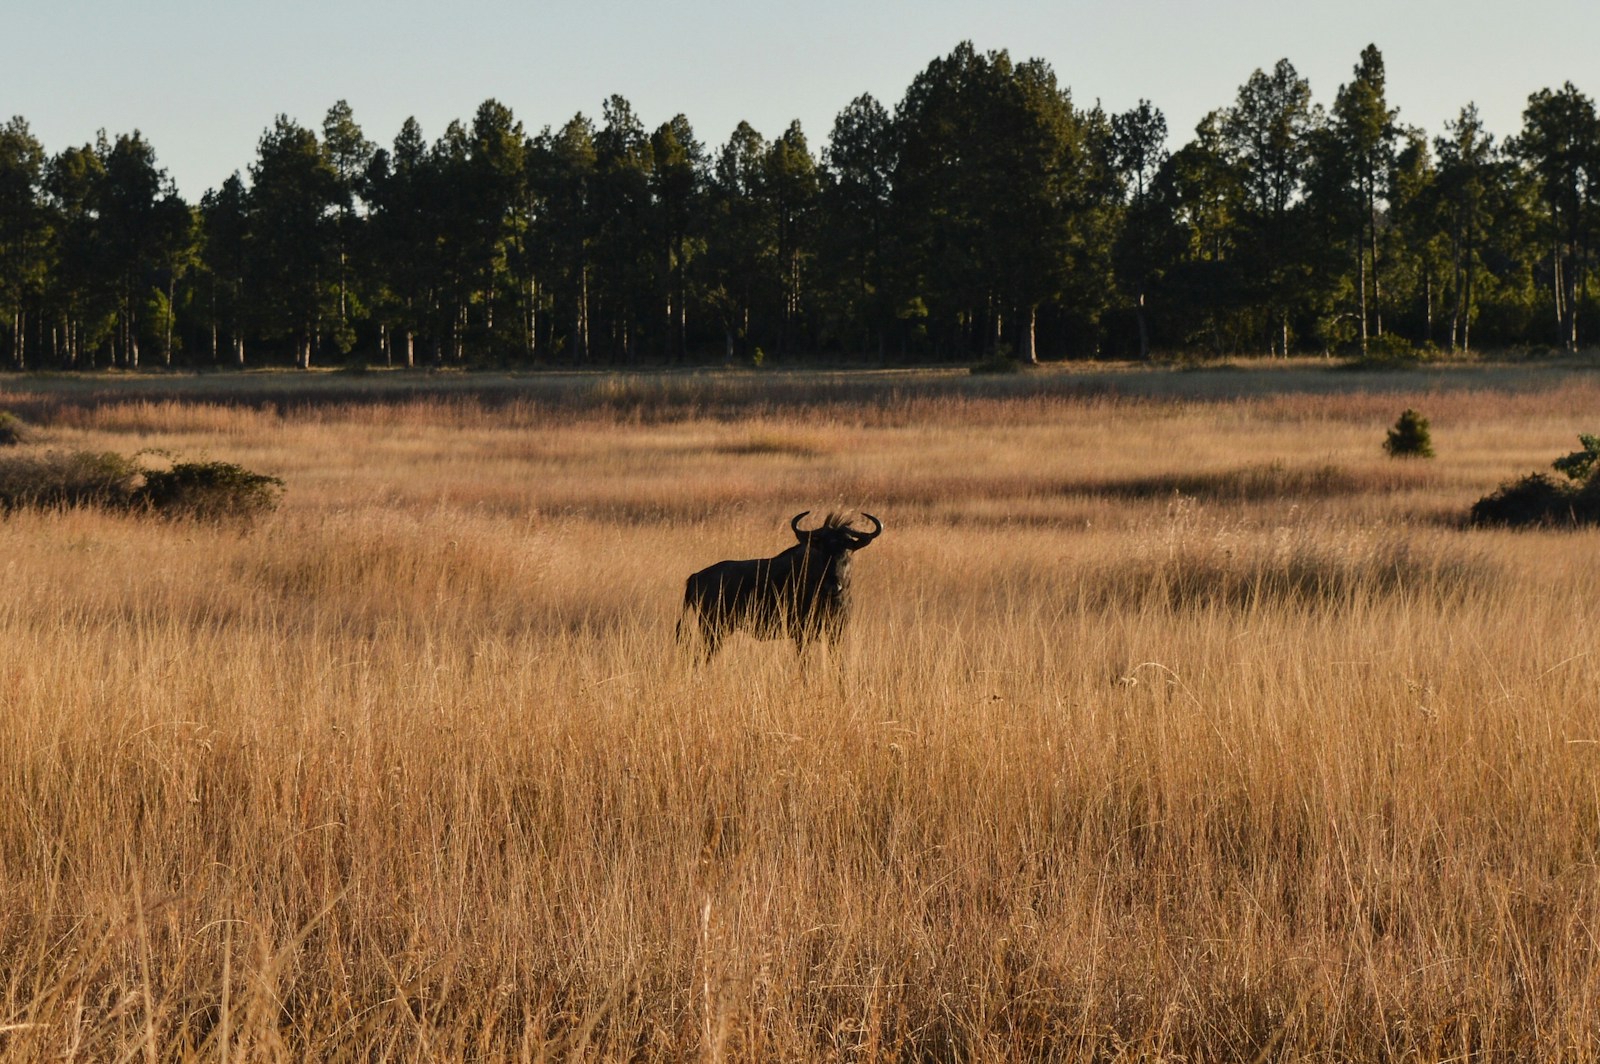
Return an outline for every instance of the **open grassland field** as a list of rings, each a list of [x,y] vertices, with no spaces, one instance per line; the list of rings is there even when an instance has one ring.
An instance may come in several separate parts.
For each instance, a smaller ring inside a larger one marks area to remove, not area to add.
[[[286,480],[282,506],[250,530],[79,509],[9,514],[0,526],[0,1058],[19,1061],[538,1060],[1600,1060],[1600,533],[1469,531],[1461,520],[1474,500],[1600,432],[1600,375],[1576,369],[1466,367],[1426,374],[1359,374],[1305,366],[1265,370],[1048,372],[997,379],[927,373],[525,378],[258,377],[0,381],[0,403],[38,426],[36,448],[165,451],[237,463]],[[855,561],[856,616],[831,653],[737,637],[705,667],[672,640],[685,576],[713,561],[777,553],[792,513],[835,507],[871,510],[887,528]],[[1396,461],[1381,451],[1385,430],[1408,405],[1431,418],[1437,459]]]

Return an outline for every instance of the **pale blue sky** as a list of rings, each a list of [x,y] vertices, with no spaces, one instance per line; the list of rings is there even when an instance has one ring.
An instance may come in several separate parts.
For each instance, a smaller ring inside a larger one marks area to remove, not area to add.
[[[772,3],[765,0],[692,0],[651,4],[619,0],[462,0],[449,4],[412,0],[290,0],[269,4],[216,0],[10,0],[0,16],[0,119],[20,113],[51,153],[92,140],[96,131],[142,130],[186,197],[194,199],[252,161],[258,136],[280,111],[316,129],[331,103],[347,98],[369,138],[388,145],[408,115],[416,115],[430,141],[491,95],[509,106],[529,130],[562,123],[579,109],[597,118],[603,98],[620,92],[649,128],[683,112],[707,146],[719,146],[742,118],[770,138],[797,117],[819,151],[840,108],[865,91],[892,107],[917,72],[961,41],[1049,61],[1077,101],[1121,111],[1148,97],[1166,113],[1176,147],[1208,110],[1227,105],[1251,72],[1287,56],[1310,82],[1317,101],[1328,104],[1367,43],[1377,43],[1387,62],[1390,100],[1404,120],[1435,133],[1473,99],[1493,132],[1514,132],[1529,93],[1570,80],[1591,96],[1600,94],[1600,4],[1592,0],[1530,0],[1506,5],[1478,0],[1356,0],[1312,6],[1279,0],[1126,0],[1120,3],[1020,0]]]

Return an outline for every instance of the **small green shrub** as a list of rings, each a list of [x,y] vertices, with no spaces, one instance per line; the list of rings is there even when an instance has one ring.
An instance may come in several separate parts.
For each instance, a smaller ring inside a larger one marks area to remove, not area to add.
[[[1423,352],[1409,340],[1393,333],[1386,333],[1382,335],[1368,338],[1368,355],[1395,360],[1415,360],[1422,357]]]
[[[1384,448],[1391,457],[1433,458],[1434,452],[1431,441],[1429,420],[1414,410],[1408,408],[1401,414],[1392,428],[1388,430]]]
[[[136,490],[131,501],[163,516],[216,521],[253,519],[275,509],[284,487],[280,478],[252,472],[230,462],[177,462],[167,471],[145,471],[143,484]]]
[[[0,457],[0,510],[84,506],[152,513],[167,517],[206,520],[250,520],[276,508],[284,486],[282,480],[221,462],[179,462],[164,470],[151,470],[135,459],[109,452],[75,451],[15,454]]]
[[[969,370],[974,375],[997,374],[1013,374],[1021,372],[1023,368],[1022,363],[1006,354],[999,354],[972,365]]]
[[[1346,366],[1352,370],[1402,370],[1414,368],[1432,360],[1438,352],[1429,346],[1418,346],[1403,337],[1388,333],[1368,339],[1365,352],[1358,353]]]
[[[128,505],[138,487],[142,469],[135,461],[111,452],[74,451],[11,455],[0,459],[0,509],[9,510],[22,507],[45,508],[88,505],[117,508]]]
[[[32,427],[14,414],[7,412],[0,412],[0,447],[7,447],[14,446],[27,442],[32,436]]]
[[[1510,527],[1568,526],[1600,524],[1600,451],[1600,436],[1583,434],[1579,436],[1583,449],[1554,460],[1552,467],[1568,479],[1562,482],[1544,473],[1533,473],[1502,486],[1473,505],[1469,518],[1471,524]]]

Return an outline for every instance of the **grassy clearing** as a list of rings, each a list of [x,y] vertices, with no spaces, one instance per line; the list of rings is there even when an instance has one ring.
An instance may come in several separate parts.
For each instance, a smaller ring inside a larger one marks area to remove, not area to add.
[[[1467,531],[1464,508],[1510,474],[1548,464],[1600,400],[1587,378],[1497,378],[1487,370],[1444,389],[1374,393],[1349,373],[1331,395],[1253,382],[1245,395],[1179,397],[1180,372],[1118,397],[1020,381],[902,381],[899,399],[816,378],[780,402],[745,385],[648,410],[528,395],[371,396],[365,377],[312,406],[173,397],[124,403],[43,391],[29,415],[50,446],[205,454],[285,478],[283,505],[250,532],[73,509],[11,514],[0,527],[8,590],[0,614],[0,1053],[16,1059],[1118,1059],[1561,1059],[1600,1058],[1599,725],[1594,534]],[[856,564],[859,611],[844,646],[799,665],[787,645],[735,640],[710,668],[694,668],[669,637],[685,574],[712,561],[780,550],[790,513],[839,504],[871,509],[888,528]],[[1384,429],[1406,405],[1430,415],[1438,457],[1424,467],[1383,456]],[[657,385],[584,379],[572,388],[640,393]]]

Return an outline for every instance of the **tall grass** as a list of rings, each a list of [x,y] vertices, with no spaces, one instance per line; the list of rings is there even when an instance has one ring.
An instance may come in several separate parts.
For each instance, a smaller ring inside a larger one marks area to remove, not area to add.
[[[823,423],[761,407],[749,417],[622,418],[596,411],[546,426],[496,406],[406,401],[390,412],[281,416],[178,403],[68,416],[41,428],[63,445],[212,454],[285,477],[284,505],[251,532],[71,509],[11,514],[0,528],[8,584],[0,614],[0,1055],[20,1060],[549,1059],[1597,1059],[1600,724],[1592,534],[1469,532],[1450,518],[1496,479],[1484,440],[1530,453],[1585,426],[1482,398],[1435,422],[1440,457],[1426,470],[1392,471],[1379,446],[1393,411],[1358,393],[1285,417],[1281,395],[1228,401],[1049,399],[998,425],[983,405]],[[670,637],[684,574],[713,560],[780,550],[790,513],[840,503],[872,509],[888,529],[856,562],[858,611],[843,645],[798,661],[789,646],[737,640],[703,668]]]

